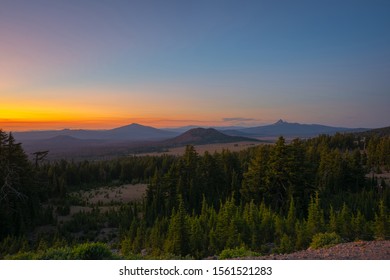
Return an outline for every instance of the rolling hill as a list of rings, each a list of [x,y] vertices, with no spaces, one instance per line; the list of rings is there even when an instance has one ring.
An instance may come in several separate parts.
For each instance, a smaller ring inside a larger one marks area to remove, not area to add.
[[[211,128],[195,128],[189,130],[178,136],[168,140],[161,142],[164,145],[171,146],[190,145],[188,144],[194,145],[198,145],[218,143],[227,143],[247,141],[258,141],[258,140],[250,138],[237,136],[233,136],[227,135],[215,129]]]
[[[91,157],[123,155],[131,153],[146,152],[150,150],[158,150],[188,145],[188,144],[197,145],[224,143],[230,143],[246,141],[259,141],[254,139],[283,137],[314,137],[320,134],[333,134],[337,132],[354,132],[366,131],[369,129],[355,129],[327,126],[315,124],[307,124],[291,123],[280,120],[274,124],[247,128],[237,127],[199,128],[192,128],[180,134],[179,135],[180,128],[174,131],[170,131],[163,129],[159,129],[134,123],[129,125],[107,130],[74,130],[70,129],[58,130],[17,132],[13,133],[16,141],[21,142],[28,153],[32,153],[42,150],[50,150],[50,155],[54,157],[79,157],[84,156]],[[378,130],[371,130],[382,134],[388,132],[388,128]]]
[[[60,130],[38,131],[14,132],[13,134],[17,141],[34,140],[42,140],[56,137],[57,136],[67,136],[85,140],[103,140],[115,142],[120,141],[157,141],[169,139],[197,128],[190,126],[172,129],[158,129],[153,127],[132,123],[132,124],[108,130],[76,130],[68,129]],[[334,134],[338,132],[360,132],[370,130],[363,128],[353,128],[335,127],[316,124],[309,124],[291,123],[281,120],[273,124],[253,127],[215,127],[206,129],[213,129],[227,135],[253,138],[286,136],[284,137],[313,137],[322,134]],[[213,137],[219,138],[215,134]]]
[[[234,136],[230,136],[211,128],[208,129],[200,128],[191,129],[175,137],[163,140],[142,140],[136,141],[134,136],[132,141],[126,140],[129,131],[136,131],[140,133],[137,137],[141,138],[152,137],[156,137],[156,135],[167,135],[156,130],[133,125],[124,127],[111,131],[111,138],[105,139],[81,139],[67,135],[60,135],[44,139],[25,140],[21,143],[28,154],[43,150],[49,150],[49,154],[48,158],[83,158],[104,157],[133,154],[164,150],[174,147],[178,147],[188,145],[198,145],[241,142],[247,141],[254,142],[261,142],[258,140],[245,137]],[[116,139],[115,141],[110,139]]]
[[[105,131],[104,136],[103,134],[104,139],[127,140],[132,140],[136,141],[143,140],[159,140],[169,138],[178,134],[176,133],[148,126],[144,126],[139,124],[134,123],[129,125],[120,127]]]

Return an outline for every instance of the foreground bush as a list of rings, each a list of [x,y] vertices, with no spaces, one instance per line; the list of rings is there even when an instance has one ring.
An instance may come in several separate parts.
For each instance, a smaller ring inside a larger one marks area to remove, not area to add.
[[[114,255],[113,254],[108,247],[108,246],[102,243],[84,243],[73,248],[72,253],[74,259],[79,260],[104,260],[115,259]]]
[[[6,255],[4,258],[4,259],[9,260],[33,260],[37,259],[37,254],[32,252],[21,252],[11,255]]]
[[[243,257],[255,256],[259,256],[259,254],[251,251],[247,249],[244,247],[239,247],[241,248],[227,249],[223,250],[220,254],[218,258],[219,259],[229,259]]]
[[[313,236],[312,241],[310,245],[311,248],[316,249],[321,248],[325,248],[333,246],[342,242],[342,240],[340,236],[337,233],[333,232],[331,233],[319,233]]]
[[[31,252],[20,252],[16,254],[6,256],[5,259],[24,260],[38,259],[39,260],[106,260],[119,259],[119,257],[111,252],[108,246],[102,243],[84,243],[74,246],[76,247],[50,248],[42,252],[35,253]]]
[[[76,259],[73,257],[72,248],[70,247],[64,247],[62,248],[50,248],[44,251],[45,252],[37,253],[36,255],[36,259],[47,260],[67,260]]]

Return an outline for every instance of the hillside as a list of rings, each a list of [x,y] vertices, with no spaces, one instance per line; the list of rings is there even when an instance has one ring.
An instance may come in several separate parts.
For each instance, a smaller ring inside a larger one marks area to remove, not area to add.
[[[194,145],[198,145],[218,143],[227,143],[247,141],[257,141],[256,139],[246,138],[248,137],[231,136],[227,135],[212,128],[195,128],[190,130],[178,136],[168,140],[161,142],[167,146],[174,146],[187,145],[189,144]]]
[[[126,140],[159,140],[169,138],[178,134],[173,132],[163,130],[148,126],[141,125],[134,123],[132,124],[112,129],[106,131],[104,135],[105,139]]]
[[[369,130],[362,132],[355,133],[356,136],[366,137],[370,137],[376,135],[374,136],[383,137],[389,137],[390,135],[390,126],[387,127],[379,128]]]
[[[214,128],[192,128],[179,135],[179,130],[175,131],[170,131],[142,125],[136,123],[108,130],[74,130],[70,129],[58,130],[17,132],[13,133],[16,141],[21,142],[27,153],[31,154],[37,151],[44,150],[50,150],[48,158],[52,159],[59,158],[81,158],[85,159],[90,158],[108,157],[122,155],[155,152],[159,152],[168,148],[178,147],[188,145],[224,144],[229,143],[249,141],[260,141],[253,138],[271,140],[281,135],[287,137],[312,137],[319,134],[333,134],[337,132],[353,132],[363,136],[376,135],[381,136],[390,134],[389,127],[367,131],[367,129],[355,129],[341,128],[312,124],[290,123],[281,120],[271,125],[247,128],[231,127],[227,127],[225,131],[221,126],[218,130]],[[359,132],[362,130],[366,132]]]
[[[390,260],[390,240],[385,240],[383,241],[361,241],[345,243],[342,243],[329,248],[323,248],[315,250],[309,248],[309,249],[288,254],[273,255],[249,258],[251,257],[245,258],[246,259],[279,260]]]
[[[239,142],[261,142],[258,140],[244,137],[230,136],[210,128],[209,129],[199,128],[191,129],[184,133],[178,136],[164,140],[159,140],[158,137],[165,138],[173,133],[149,127],[134,124],[123,127],[104,132],[104,137],[100,135],[100,139],[82,139],[67,135],[59,135],[44,139],[26,140],[22,141],[23,148],[30,154],[42,150],[49,150],[48,159],[67,158],[81,158],[85,159],[90,158],[109,157],[113,156],[155,152],[160,152],[168,148],[179,147],[190,145],[223,144]],[[131,137],[132,140],[126,140],[126,137]]]
[[[378,170],[378,164],[389,166],[387,149],[390,139],[386,138],[370,143],[370,149],[366,149],[367,158],[378,157],[380,162],[363,161],[359,149],[351,150],[355,144],[349,141],[352,135],[339,135],[289,143],[281,138],[273,145],[259,145],[255,148],[234,152],[229,150],[202,154],[188,146],[182,155],[138,156],[136,150],[131,154],[129,145],[121,147],[124,156],[99,160],[55,160],[31,162],[24,156],[22,146],[14,142],[11,135],[2,134],[4,141],[0,141],[3,158],[0,163],[0,185],[4,185],[3,194],[4,203],[0,203],[0,258],[28,258],[65,259],[64,253],[79,249],[73,246],[103,246],[108,250],[120,250],[120,257],[126,259],[143,258],[147,259],[186,258],[202,259],[212,256],[231,258],[238,256],[260,256],[264,258],[297,259],[388,259],[388,244],[381,241],[390,238],[388,203],[390,191],[387,184],[367,176],[367,170]],[[195,129],[173,139],[184,142],[222,137],[220,133],[213,130]],[[378,240],[370,243],[361,242],[335,246],[329,251],[305,250],[311,248],[342,242],[346,240]],[[66,136],[53,139],[59,142],[80,141]],[[293,255],[264,256],[275,252],[284,254],[297,250]],[[156,146],[159,142],[150,143],[148,148],[165,148]],[[91,147],[84,147],[80,152],[87,152]],[[59,245],[68,249],[57,251]],[[89,244],[100,241],[106,244]]]
[[[260,137],[276,137],[280,136],[289,137],[311,137],[316,136],[320,134],[328,134],[332,135],[338,132],[349,132],[364,131],[368,129],[361,128],[351,129],[353,128],[335,127],[316,124],[309,124],[291,123],[281,120],[280,120],[275,123],[270,125],[261,126],[248,128],[237,130],[241,133],[245,133],[253,136]]]

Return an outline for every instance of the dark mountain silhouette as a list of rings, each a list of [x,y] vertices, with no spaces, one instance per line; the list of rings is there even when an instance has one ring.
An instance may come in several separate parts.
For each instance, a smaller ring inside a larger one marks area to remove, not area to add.
[[[351,132],[364,131],[368,129],[360,128],[355,129],[340,127],[335,127],[316,124],[310,124],[290,123],[279,119],[276,123],[269,125],[255,127],[240,129],[239,132],[242,132],[253,137],[276,137],[280,136],[291,137],[311,137],[316,136],[320,134],[327,134],[331,135],[340,132]]]
[[[249,137],[249,138],[254,137],[256,137],[256,135],[245,132],[242,131],[243,128],[239,129],[220,129],[219,131],[227,135],[232,136]]]
[[[168,140],[162,141],[161,143],[167,146],[178,146],[191,144],[192,145],[198,145],[218,143],[227,143],[247,141],[257,141],[259,140],[244,137],[234,136],[230,136],[223,133],[212,128],[195,128],[190,130],[178,136]]]
[[[85,140],[103,140],[112,142],[125,141],[156,141],[169,139],[179,135],[186,127],[169,130],[165,129],[159,129],[134,123],[129,125],[124,126],[108,130],[74,130],[68,129],[60,130],[38,131],[16,132],[13,134],[17,141],[23,142],[33,140],[42,140],[52,138],[58,136],[67,136]],[[226,135],[232,136],[249,137],[276,137],[280,136],[291,137],[312,137],[321,134],[334,134],[338,132],[357,132],[366,131],[370,129],[359,128],[355,129],[340,127],[336,127],[314,124],[309,124],[291,123],[280,120],[274,124],[247,128],[233,127],[218,127],[216,129]],[[197,128],[188,127],[191,128],[184,131],[190,131]]]
[[[213,128],[226,134],[225,131],[230,131],[230,130],[234,131],[242,129],[247,127],[239,126],[207,126],[202,128]],[[178,133],[183,133],[191,129],[197,128],[200,126],[196,125],[191,125],[187,126],[172,128],[165,128],[164,130],[170,131]]]
[[[369,131],[366,129],[353,129],[312,124],[289,123],[281,120],[273,124],[249,128],[231,127],[226,127],[227,130],[217,130],[213,128],[196,128],[190,129],[179,135],[178,130],[176,132],[164,130],[133,123],[129,125],[107,130],[75,130],[67,129],[61,130],[39,131],[17,132],[13,133],[16,141],[21,142],[25,150],[30,154],[42,150],[49,150],[49,157],[53,158],[66,157],[70,158],[77,157],[91,157],[125,155],[143,152],[162,150],[171,147],[176,147],[190,144],[194,145],[198,145],[218,143],[230,143],[244,141],[259,141],[252,138],[275,138],[281,135],[287,137],[312,137],[322,134],[332,134],[339,132],[356,133],[360,131]],[[385,134],[388,135],[390,128],[382,128],[383,129],[369,130],[376,134],[381,135]]]
[[[156,140],[165,139],[177,135],[177,133],[172,132],[147,126],[145,126],[138,124],[135,123],[106,131],[103,139],[109,139],[132,140],[145,140],[143,139],[152,140]]]
[[[15,132],[13,134],[17,141],[34,140],[43,140],[60,136],[67,136],[85,140],[97,140],[120,141],[126,140],[130,141],[149,140],[160,140],[170,138],[179,134],[176,133],[134,123],[129,125],[108,130],[74,130],[68,129],[60,130],[38,131]]]

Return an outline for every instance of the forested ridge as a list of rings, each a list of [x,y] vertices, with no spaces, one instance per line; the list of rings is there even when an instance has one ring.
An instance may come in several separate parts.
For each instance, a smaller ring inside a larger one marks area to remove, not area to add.
[[[390,198],[389,182],[376,176],[367,176],[371,171],[377,174],[390,171],[390,136],[369,135],[364,137],[351,134],[322,135],[308,140],[296,139],[288,143],[281,136],[275,144],[261,145],[238,152],[223,151],[219,153],[199,155],[193,146],[188,146],[183,156],[134,156],[103,161],[79,161],[31,162],[11,134],[0,131],[0,258],[83,258],[79,250],[89,250],[88,243],[96,242],[100,227],[118,228],[118,234],[100,243],[94,243],[104,258],[204,258],[215,255],[227,255],[234,250],[251,254],[287,253],[313,246],[327,238],[332,242],[360,240],[390,239],[390,219],[388,203]],[[56,220],[56,214],[69,214],[71,205],[86,205],[74,192],[101,186],[140,182],[149,184],[143,201],[117,204],[104,213],[96,204],[91,212],[81,212],[73,215],[72,219],[61,223]],[[51,225],[54,230],[40,235],[32,234],[38,226]]]

